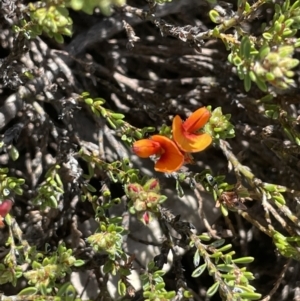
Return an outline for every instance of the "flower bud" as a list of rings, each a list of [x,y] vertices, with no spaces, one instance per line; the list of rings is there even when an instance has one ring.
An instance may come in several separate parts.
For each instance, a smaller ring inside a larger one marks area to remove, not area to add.
[[[145,211],[147,207],[146,203],[144,203],[146,202],[139,199],[137,199],[134,204],[134,207],[136,211]]]
[[[10,199],[7,199],[3,201],[2,202],[0,205],[0,216],[2,216],[4,218],[10,211],[12,207],[13,203],[14,202]]]
[[[12,207],[14,202],[10,199],[7,199],[3,201],[2,202],[0,205],[0,228],[3,228],[4,226],[3,220],[5,217],[10,211]]]
[[[147,196],[147,201],[148,203],[152,203],[153,205],[158,203],[159,199],[160,199],[160,195],[156,193],[152,192],[149,192]]]
[[[149,180],[144,184],[144,186],[143,187],[145,191],[150,191],[158,193],[160,190],[160,185],[158,179],[153,178]]]
[[[125,185],[125,192],[127,196],[131,199],[135,200],[138,196],[139,198],[140,193],[144,191],[143,187],[140,184],[136,183],[130,183],[127,185]]]
[[[150,217],[149,212],[146,211],[143,215],[142,218],[142,222],[143,220],[144,224],[147,224],[145,225],[149,224],[150,220]]]

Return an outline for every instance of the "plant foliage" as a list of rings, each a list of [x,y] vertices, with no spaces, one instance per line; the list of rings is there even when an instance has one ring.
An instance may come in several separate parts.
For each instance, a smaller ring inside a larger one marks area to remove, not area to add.
[[[135,256],[127,251],[126,244],[131,233],[126,223],[126,216],[139,221],[139,227],[148,227],[156,221],[163,234],[159,239],[160,253],[140,263],[141,296],[145,301],[192,300],[194,292],[189,287],[177,249],[181,248],[192,255],[193,269],[188,277],[198,280],[208,272],[212,284],[204,290],[208,299],[218,294],[221,300],[234,301],[260,300],[262,295],[255,286],[255,275],[247,265],[255,262],[255,256],[242,256],[231,241],[215,232],[202,211],[201,216],[207,229],[198,234],[190,220],[185,221],[169,209],[160,175],[146,172],[133,161],[133,152],[142,158],[142,162],[155,160],[155,171],[168,171],[165,175],[172,180],[174,202],[191,190],[201,205],[203,192],[212,196],[213,206],[225,220],[225,224],[234,235],[233,216],[272,239],[274,251],[289,262],[299,262],[299,188],[286,182],[278,184],[270,177],[265,179],[251,170],[252,158],[245,165],[232,147],[238,138],[236,134],[241,126],[233,115],[228,113],[229,101],[203,103],[207,108],[199,111],[198,103],[186,121],[182,121],[183,110],[176,115],[162,100],[158,109],[153,94],[149,106],[154,105],[153,115],[142,102],[147,89],[134,82],[95,64],[94,69],[66,51],[68,59],[56,56],[56,51],[39,49],[35,46],[45,38],[62,47],[76,32],[76,14],[93,16],[99,12],[105,16],[121,14],[128,41],[126,51],[133,51],[137,42],[143,43],[133,29],[136,19],[147,21],[164,37],[170,36],[182,42],[181,48],[191,47],[200,54],[205,42],[218,40],[227,53],[228,62],[236,82],[241,81],[244,89],[239,96],[253,92],[256,98],[250,97],[243,102],[231,99],[252,114],[250,107],[255,110],[252,122],[259,126],[267,121],[264,134],[270,138],[276,126],[280,138],[263,140],[271,151],[288,166],[299,154],[300,139],[299,124],[299,100],[290,104],[284,97],[295,88],[299,89],[299,75],[297,71],[299,52],[300,0],[275,2],[260,0],[250,2],[238,0],[234,7],[218,1],[208,1],[209,9],[207,16],[213,24],[207,31],[196,25],[175,26],[156,16],[170,1],[148,1],[145,8],[134,7],[122,0],[47,0],[30,3],[23,1],[3,1],[1,9],[10,37],[10,52],[1,62],[1,89],[18,90],[5,104],[15,102],[21,105],[12,113],[0,108],[0,112],[7,118],[0,127],[4,130],[0,147],[5,158],[1,161],[4,166],[0,170],[0,212],[5,250],[0,263],[0,285],[10,284],[15,287],[22,287],[17,297],[1,295],[0,300],[82,300],[71,278],[71,273],[93,270],[99,282],[99,299],[114,300],[107,292],[107,282],[112,276],[117,278],[116,290],[119,300],[130,300],[137,293],[129,278],[135,269]],[[111,98],[123,97],[131,102],[130,110],[123,109],[122,104],[113,105],[106,93],[84,90],[68,83],[75,76],[68,71],[73,62],[85,67],[83,79],[109,87],[116,82],[121,90],[111,93]],[[86,122],[93,121],[98,131],[98,148],[92,147],[85,139],[90,133],[79,136],[75,127],[77,114],[87,115]],[[230,170],[222,172],[206,168],[200,156],[213,149],[219,150],[225,157]],[[36,224],[44,224],[47,233],[40,232],[40,240],[25,234],[26,226],[21,212],[14,211],[14,206],[26,207],[28,220]],[[85,236],[78,227],[80,214],[75,218],[74,211],[84,207],[84,212],[97,226]],[[149,113],[155,121],[141,125],[127,117],[127,113],[135,109]],[[273,15],[255,31],[248,29],[265,7],[269,7]],[[43,103],[49,103],[59,110],[64,129],[50,118]],[[167,284],[165,267],[172,254],[171,270],[175,275],[173,290]],[[23,68],[24,60],[37,56],[40,50],[41,61]],[[110,141],[115,156],[108,157],[104,145],[104,138]],[[263,213],[258,217],[251,211],[254,202]],[[175,155],[181,159],[180,164],[172,171]],[[12,125],[10,120],[19,116],[22,122]],[[153,83],[157,80],[145,64]],[[126,85],[130,87],[134,96],[127,94]],[[160,168],[169,159],[168,169]],[[115,213],[119,206],[123,206],[122,213]],[[295,171],[290,178],[299,176]],[[282,277],[276,281],[279,286]],[[19,134],[26,131],[25,137]],[[122,191],[117,193],[113,187]]]

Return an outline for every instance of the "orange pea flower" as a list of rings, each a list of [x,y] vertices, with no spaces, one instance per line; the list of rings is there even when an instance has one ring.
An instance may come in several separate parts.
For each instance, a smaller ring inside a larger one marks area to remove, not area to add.
[[[154,170],[161,172],[172,172],[177,170],[183,165],[184,161],[184,156],[173,141],[166,137],[161,135],[154,135],[149,139],[142,139],[134,142],[133,146],[133,150],[139,157],[144,158],[150,157],[151,155],[155,155],[159,157],[159,158],[155,164]]]
[[[172,125],[173,138],[181,150],[192,153],[194,152],[198,152],[203,150],[211,144],[212,140],[211,136],[206,133],[200,133],[198,132],[208,121],[210,117],[210,113],[204,106],[194,112],[188,117],[186,121],[182,121],[182,119],[178,115],[174,117]]]

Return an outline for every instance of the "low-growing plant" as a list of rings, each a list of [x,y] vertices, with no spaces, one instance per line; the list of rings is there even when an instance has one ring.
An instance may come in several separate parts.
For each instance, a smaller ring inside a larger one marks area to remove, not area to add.
[[[255,274],[246,265],[256,260],[251,256],[238,256],[234,246],[222,237],[217,236],[209,223],[205,223],[206,230],[197,234],[192,224],[173,214],[166,204],[167,197],[162,190],[159,178],[147,175],[132,164],[131,159],[123,155],[122,147],[130,148],[130,154],[154,162],[153,170],[173,178],[173,193],[183,198],[187,189],[191,189],[200,203],[200,192],[206,191],[212,196],[216,210],[224,217],[226,225],[235,234],[235,228],[230,217],[234,215],[271,238],[276,252],[288,260],[300,261],[298,208],[290,201],[298,199],[300,192],[297,188],[273,183],[272,179],[261,180],[240,158],[231,147],[238,125],[232,122],[224,100],[224,106],[215,106],[213,102],[198,106],[184,121],[180,115],[168,113],[169,121],[142,127],[130,123],[121,109],[115,108],[100,95],[95,98],[92,92],[73,91],[71,104],[87,114],[100,128],[108,126],[114,135],[109,136],[119,159],[108,160],[103,154],[88,147],[84,140],[74,135],[71,143],[66,136],[76,130],[71,124],[57,134],[58,126],[43,116],[51,130],[51,137],[68,140],[67,150],[61,151],[64,142],[60,141],[56,160],[51,160],[51,141],[42,147],[38,144],[44,133],[37,138],[39,125],[35,125],[34,141],[39,152],[49,152],[48,161],[31,164],[42,169],[33,186],[32,179],[16,171],[18,165],[8,164],[11,168],[0,168],[0,227],[8,230],[5,242],[7,251],[0,264],[0,284],[18,285],[25,281],[26,285],[13,300],[82,300],[70,279],[71,272],[87,270],[91,261],[82,255],[80,248],[84,246],[100,257],[91,265],[98,277],[103,279],[101,296],[110,276],[118,277],[117,289],[120,300],[129,300],[136,293],[128,277],[133,271],[134,254],[128,254],[123,245],[130,232],[122,215],[113,216],[110,212],[121,203],[125,204],[123,212],[138,219],[144,228],[156,220],[164,234],[158,255],[140,264],[146,268],[139,270],[143,300],[152,301],[177,300],[192,300],[193,293],[187,283],[176,247],[193,253],[193,269],[189,277],[200,278],[206,271],[214,282],[206,291],[207,299],[219,293],[221,300],[234,301],[260,300],[262,296],[252,283]],[[10,22],[10,29],[14,35],[13,49],[0,66],[5,87],[24,87],[25,82],[39,81],[39,74],[34,70],[17,71],[14,77],[8,68],[25,53],[29,43],[42,37],[53,38],[57,43],[64,44],[64,36],[71,37],[73,32],[72,10],[92,15],[96,9],[106,15],[116,11],[124,16],[127,12],[143,20],[149,20],[158,28],[163,36],[172,36],[200,51],[205,41],[218,39],[228,52],[228,60],[237,79],[242,79],[245,93],[257,88],[257,99],[250,99],[259,110],[254,114],[280,128],[288,144],[273,145],[269,148],[283,161],[299,155],[300,135],[298,127],[299,117],[290,115],[290,106],[279,97],[297,85],[295,69],[300,62],[294,55],[300,44],[298,30],[300,26],[300,1],[276,3],[260,0],[250,3],[244,0],[237,0],[235,11],[229,6],[224,9],[220,1],[208,1],[210,8],[208,16],[215,25],[205,31],[190,25],[181,27],[170,24],[155,16],[158,4],[166,5],[166,1],[147,1],[147,9],[134,8],[121,1],[49,0],[20,5],[14,9],[19,17]],[[27,123],[7,127],[0,146],[7,159],[18,163],[24,155],[18,142],[23,128],[33,129],[34,115],[44,115],[36,102],[40,94],[48,95],[55,87],[50,85],[45,89],[38,91],[30,98],[30,92],[20,89],[18,96],[25,104]],[[18,224],[21,214],[15,217],[11,214],[15,199],[22,197],[30,207],[40,212],[39,221],[48,218],[48,226],[52,228],[53,242],[43,241],[36,246],[23,234],[25,227]],[[192,167],[197,162],[199,153],[206,152],[209,147],[219,150],[224,155],[233,175],[229,182],[226,172],[217,174],[204,167],[197,173]],[[97,225],[96,231],[80,240],[82,234],[77,228],[74,213],[74,199],[90,208],[90,216]],[[254,21],[258,13],[266,5],[271,5],[274,11],[270,22],[261,24],[259,34],[249,33],[245,25]],[[59,226],[65,219],[80,243],[73,247],[69,240],[57,239]],[[169,252],[173,255],[172,267],[175,271],[175,289],[169,290],[164,278]],[[250,213],[251,202],[258,202],[264,212],[264,219]],[[133,28],[123,20],[132,50],[136,41]],[[122,194],[116,196],[111,184],[120,184]],[[13,297],[1,295],[0,300],[12,300]],[[69,111],[63,118],[75,119]],[[58,107],[67,102],[62,95]],[[28,175],[35,173],[27,165]],[[69,145],[75,142],[78,148]],[[63,91],[71,89],[65,85]],[[53,97],[53,103],[59,102]]]

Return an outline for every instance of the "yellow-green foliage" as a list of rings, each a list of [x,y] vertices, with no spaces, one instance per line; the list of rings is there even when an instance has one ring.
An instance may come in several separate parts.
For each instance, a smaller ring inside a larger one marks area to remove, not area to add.
[[[80,10],[88,14],[92,14],[93,13],[95,8],[100,8],[100,10],[103,14],[108,15],[111,13],[111,6],[114,5],[120,6],[125,4],[125,0],[68,0],[66,2],[68,6],[75,10]]]
[[[106,256],[102,268],[104,276],[118,275],[118,293],[124,297],[131,288],[127,278],[132,270],[131,258],[124,249],[123,242],[128,230],[123,224],[123,216],[109,216],[108,211],[121,202],[120,198],[113,198],[111,189],[106,186],[99,192],[90,182],[97,174],[105,175],[110,182],[121,184],[127,199],[126,212],[148,225],[151,220],[157,220],[164,229],[165,240],[161,245],[161,254],[142,264],[147,268],[141,272],[142,288],[145,301],[169,300],[180,294],[176,291],[167,291],[162,269],[171,250],[175,256],[174,245],[179,242],[168,231],[176,231],[185,249],[193,252],[194,270],[190,273],[193,278],[201,277],[207,270],[215,283],[206,291],[208,298],[217,293],[226,301],[240,301],[257,300],[262,297],[251,284],[255,276],[244,266],[256,259],[249,256],[237,257],[231,244],[226,244],[224,239],[205,234],[195,234],[189,221],[184,222],[163,206],[167,198],[162,194],[158,179],[143,175],[140,170],[132,168],[129,158],[107,162],[97,154],[83,148],[76,153],[76,158],[86,163],[87,171],[79,175],[76,181],[80,201],[90,203],[94,212],[94,219],[98,226],[97,231],[84,240],[96,253]],[[262,112],[260,117],[276,122],[289,141],[299,147],[300,135],[297,130],[298,118],[289,116],[286,108],[275,100],[277,90],[283,91],[294,86],[295,67],[299,66],[299,60],[293,57],[296,49],[300,46],[299,30],[300,26],[300,0],[274,5],[274,15],[269,24],[261,24],[261,35],[255,36],[243,29],[243,23],[253,21],[258,10],[269,0],[259,0],[251,3],[244,0],[237,0],[237,11],[225,12],[216,0],[208,1],[211,9],[208,16],[215,25],[210,29],[196,34],[191,32],[184,39],[179,33],[177,37],[183,41],[196,42],[219,39],[228,52],[228,60],[233,66],[238,78],[243,81],[246,93],[251,91],[253,81],[262,93],[255,102]],[[193,189],[200,185],[206,192],[211,194],[217,208],[227,221],[230,212],[235,212],[271,238],[278,253],[287,258],[300,261],[299,242],[299,221],[297,215],[287,204],[287,194],[295,195],[299,192],[284,186],[259,180],[251,169],[241,163],[229,146],[230,139],[235,137],[235,126],[223,107],[213,108],[207,103],[210,119],[197,135],[209,134],[212,139],[212,145],[222,151],[237,180],[227,184],[224,173],[213,176],[211,169],[198,172],[182,170],[167,176],[175,178],[173,191],[180,196],[184,195],[183,183]],[[76,254],[60,242],[55,250],[42,249],[30,245],[23,239],[21,230],[11,215],[6,215],[6,221],[10,228],[7,246],[10,250],[0,265],[0,284],[11,283],[16,286],[21,278],[26,279],[29,286],[21,291],[22,295],[44,295],[37,300],[46,300],[48,295],[55,296],[56,300],[77,300],[74,287],[67,281],[63,284],[64,279],[85,262],[76,258]],[[113,6],[126,5],[124,0],[51,0],[31,3],[24,9],[25,16],[14,27],[14,31],[30,40],[44,33],[60,43],[64,42],[63,36],[71,36],[73,22],[69,14],[69,9],[92,14],[97,7],[104,15],[109,15]],[[104,98],[91,96],[88,91],[74,97],[77,104],[84,106],[95,119],[105,122],[115,131],[118,141],[130,148],[135,141],[151,136],[154,131],[169,138],[173,135],[171,125],[160,124],[159,129],[152,126],[138,128],[127,122],[125,114],[109,109]],[[59,162],[46,170],[37,186],[34,197],[29,194],[31,204],[40,210],[59,209],[58,200],[64,197],[65,190],[60,173],[63,165]],[[9,176],[8,168],[0,168],[0,197],[2,202],[7,196],[23,194],[24,179]],[[270,222],[263,224],[248,213],[244,200],[258,200],[263,208],[281,227],[274,229]],[[6,145],[9,149],[10,158],[17,162],[20,155],[15,145]],[[186,284],[182,284],[179,292],[186,298],[193,297]],[[184,164],[193,163],[193,158],[186,152]],[[163,4],[170,1],[158,0],[149,3],[152,10],[156,3]],[[176,257],[174,263],[179,273],[183,270]],[[277,152],[284,157],[288,155],[284,149]],[[155,18],[146,11],[142,17]],[[4,147],[5,143],[1,141],[0,146]],[[162,25],[156,21],[157,28]]]

